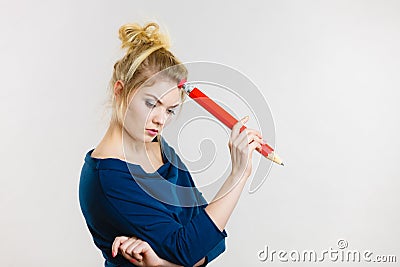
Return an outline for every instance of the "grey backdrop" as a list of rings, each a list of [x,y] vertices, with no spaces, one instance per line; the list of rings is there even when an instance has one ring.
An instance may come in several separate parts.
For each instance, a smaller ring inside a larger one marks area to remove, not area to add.
[[[338,239],[345,239],[352,250],[370,250],[375,254],[400,256],[399,148],[400,48],[400,1],[361,0],[331,1],[210,1],[55,1],[1,0],[0,4],[1,130],[1,178],[0,195],[1,203],[0,236],[1,266],[102,266],[103,259],[91,240],[79,208],[77,193],[79,175],[85,153],[99,142],[107,126],[107,118],[102,107],[113,64],[122,54],[117,34],[119,26],[127,22],[143,22],[154,20],[170,32],[172,49],[182,61],[206,60],[225,64],[244,72],[259,86],[269,103],[275,120],[277,149],[286,163],[286,167],[273,166],[267,180],[255,194],[244,193],[228,224],[227,251],[209,266],[309,266],[310,263],[288,262],[260,262],[256,254],[266,246],[276,250],[314,250],[318,252],[337,246]],[[327,260],[317,266],[342,265],[346,263],[331,263]]]

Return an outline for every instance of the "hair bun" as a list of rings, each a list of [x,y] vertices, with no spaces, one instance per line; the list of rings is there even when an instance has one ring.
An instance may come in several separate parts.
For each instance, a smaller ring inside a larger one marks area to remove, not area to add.
[[[128,48],[128,52],[136,47],[141,46],[164,46],[165,48],[169,48],[169,42],[168,38],[164,35],[159,33],[159,25],[153,22],[148,23],[143,27],[136,23],[130,24],[126,24],[120,27],[119,32],[119,38],[122,42],[121,48]]]

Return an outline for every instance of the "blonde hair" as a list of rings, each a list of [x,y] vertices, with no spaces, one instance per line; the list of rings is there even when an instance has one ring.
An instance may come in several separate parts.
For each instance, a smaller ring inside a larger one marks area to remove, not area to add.
[[[112,110],[111,123],[117,123],[122,126],[124,118],[124,113],[128,107],[129,96],[143,84],[147,80],[157,73],[163,70],[162,76],[178,83],[183,79],[187,79],[188,72],[185,66],[169,51],[170,45],[169,39],[166,35],[159,33],[159,25],[153,22],[151,22],[142,27],[137,23],[129,24],[125,24],[119,28],[119,38],[122,42],[121,49],[127,48],[126,54],[114,64],[114,69],[112,77],[109,84],[109,91],[111,95],[109,98]],[[121,100],[117,101],[114,92],[114,85],[118,80],[122,81],[124,85],[123,89],[119,95]],[[185,98],[185,92],[181,89],[181,99],[183,104]]]

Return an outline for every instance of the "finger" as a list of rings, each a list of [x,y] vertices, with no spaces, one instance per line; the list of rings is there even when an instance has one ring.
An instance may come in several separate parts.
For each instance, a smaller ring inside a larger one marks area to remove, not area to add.
[[[238,137],[248,134],[253,134],[257,136],[262,139],[262,135],[261,134],[258,130],[247,128],[245,130],[240,133]]]
[[[243,148],[247,145],[241,145],[242,143],[247,142],[247,144],[251,143],[254,139],[257,139],[262,141],[262,137],[260,133],[257,131],[253,129],[244,129],[246,130],[242,131],[234,142],[235,147],[239,147]]]
[[[128,239],[128,237],[124,236],[120,236],[115,238],[113,243],[112,246],[112,256],[115,257],[118,253],[118,249],[122,243]]]
[[[133,254],[133,250],[144,241],[143,241],[139,239],[136,240],[127,247],[125,251],[127,253],[133,257],[134,257],[138,260],[141,260],[142,256],[138,257],[135,257]]]
[[[232,134],[234,135],[238,135],[244,131],[239,132],[241,131],[240,130],[248,120],[248,116],[246,116],[246,117],[241,120],[240,120],[233,126],[232,130]],[[257,130],[248,128],[249,127],[245,127],[245,129],[249,132],[253,132],[257,134],[261,139],[262,137],[261,132]]]
[[[247,145],[248,146],[244,148],[243,147],[241,151],[247,156],[247,158],[243,160],[246,160],[246,169],[248,164],[252,164],[252,156],[255,149],[261,149],[262,145],[258,142],[256,141],[252,143]]]
[[[132,243],[136,242],[137,238],[136,237],[132,237],[122,243],[122,245],[120,245],[119,249],[124,252],[126,252],[126,250]]]
[[[261,138],[257,135],[253,136],[255,137],[248,143],[250,144],[254,142],[258,142],[260,144],[264,144],[264,142],[262,138]]]
[[[236,139],[236,138],[239,134],[239,132],[242,126],[248,121],[249,117],[250,116],[247,116],[245,117],[240,120],[232,127],[231,136],[232,141]]]
[[[254,142],[263,143],[263,141],[256,133],[252,132],[246,134],[240,135],[237,141],[238,142],[237,146],[239,150],[244,151],[248,146],[250,144]]]
[[[132,256],[139,261],[141,261],[143,258],[142,254],[144,254],[150,249],[150,245],[147,242],[143,241],[135,247],[132,251]]]
[[[129,261],[136,266],[144,266],[144,263],[135,259],[136,258],[133,258]]]
[[[250,153],[249,158],[251,159],[252,157],[252,153],[253,155],[254,150],[259,149],[260,151],[262,147],[262,143],[261,143],[258,141],[254,141],[253,143],[249,144],[249,147],[248,148]]]
[[[130,255],[126,253],[122,253],[122,256],[129,261],[135,266],[144,266],[144,263],[139,261]]]

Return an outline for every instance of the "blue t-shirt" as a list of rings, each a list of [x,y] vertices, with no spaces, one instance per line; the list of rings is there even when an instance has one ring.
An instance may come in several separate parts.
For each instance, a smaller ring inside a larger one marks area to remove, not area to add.
[[[161,137],[163,164],[158,170],[152,173],[145,172],[141,166],[114,158],[99,159],[91,157],[92,149],[86,154],[81,172],[79,187],[79,199],[82,212],[95,244],[101,251],[105,259],[105,266],[134,266],[119,253],[114,259],[111,254],[111,246],[116,236],[135,236],[149,243],[159,257],[179,265],[192,266],[206,255],[206,262],[204,266],[225,251],[225,238],[227,234],[225,230],[221,232],[208,215],[204,209],[208,205],[202,194],[197,189],[188,170],[172,147]]]

